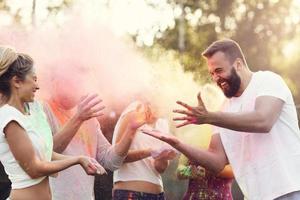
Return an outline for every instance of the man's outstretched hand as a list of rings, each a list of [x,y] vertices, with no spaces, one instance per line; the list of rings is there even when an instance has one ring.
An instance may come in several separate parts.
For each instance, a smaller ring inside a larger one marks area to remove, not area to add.
[[[158,139],[167,143],[174,147],[177,145],[178,145],[179,141],[176,137],[171,135],[165,134],[162,133],[157,130],[153,130],[143,129],[141,131],[145,134],[146,134]]]
[[[197,96],[198,102],[198,106],[194,107],[191,106],[183,102],[179,101],[175,102],[185,108],[186,108],[186,110],[182,110],[178,109],[172,111],[175,113],[177,113],[185,115],[186,116],[180,117],[176,117],[172,120],[177,121],[183,121],[182,123],[177,125],[176,127],[178,128],[191,124],[204,124],[208,122],[208,112],[205,106],[201,97],[201,93],[199,92]]]

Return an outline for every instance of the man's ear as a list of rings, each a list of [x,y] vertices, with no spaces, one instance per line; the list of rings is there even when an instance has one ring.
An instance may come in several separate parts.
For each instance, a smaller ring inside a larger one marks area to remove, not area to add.
[[[235,61],[234,66],[236,71],[240,71],[243,67],[243,61],[239,58],[238,57]]]

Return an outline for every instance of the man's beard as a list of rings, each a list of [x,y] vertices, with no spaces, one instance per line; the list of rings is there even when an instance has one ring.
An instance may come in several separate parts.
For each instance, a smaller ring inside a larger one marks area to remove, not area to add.
[[[225,79],[221,78],[217,83],[218,85],[222,90],[225,96],[228,98],[234,97],[237,93],[239,89],[241,84],[241,80],[236,71],[234,68],[232,68],[231,73],[229,77]],[[225,81],[228,85],[228,87],[227,88],[223,88],[221,85],[222,81],[223,82]]]

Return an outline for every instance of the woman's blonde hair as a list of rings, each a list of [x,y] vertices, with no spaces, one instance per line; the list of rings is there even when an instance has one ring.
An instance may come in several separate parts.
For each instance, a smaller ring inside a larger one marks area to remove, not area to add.
[[[24,80],[27,74],[32,71],[33,67],[33,61],[31,57],[25,54],[21,53],[17,53],[13,48],[5,46],[0,46],[0,92],[2,97],[6,97],[6,99],[11,95],[11,91],[10,80],[15,76],[21,80]]]
[[[8,69],[11,64],[18,58],[18,54],[17,53],[13,48],[6,46],[0,46],[0,76],[4,74]]]

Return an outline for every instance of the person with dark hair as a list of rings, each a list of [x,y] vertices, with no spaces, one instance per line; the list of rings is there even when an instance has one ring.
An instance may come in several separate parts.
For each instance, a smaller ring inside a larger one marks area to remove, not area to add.
[[[63,156],[52,151],[53,142],[50,128],[47,122],[45,114],[41,115],[37,123],[35,114],[30,113],[35,109],[41,105],[34,101],[35,93],[39,88],[36,75],[33,66],[33,61],[31,57],[25,54],[17,53],[14,49],[0,45],[0,90],[1,96],[0,119],[0,160],[12,183],[12,190],[9,198],[16,200],[51,200],[51,195],[48,177],[49,176],[74,165],[80,164],[88,175],[92,175],[105,172],[104,168],[94,159],[84,156]]]
[[[300,134],[296,109],[291,92],[284,80],[278,75],[269,71],[253,72],[249,69],[239,44],[232,40],[226,39],[213,42],[202,54],[207,60],[209,72],[213,80],[221,89],[227,98],[224,104],[222,111],[214,112],[206,109],[200,94],[198,94],[198,105],[194,107],[180,101],[176,102],[186,110],[174,110],[175,113],[183,114],[185,116],[173,118],[174,120],[183,121],[178,127],[194,124],[213,124],[215,128],[208,151],[192,147],[183,143],[175,137],[161,135],[157,132],[144,130],[144,132],[167,142],[176,148],[188,157],[196,161],[202,166],[218,174],[226,164],[230,163],[235,177],[246,199],[257,200],[267,200],[271,199],[284,200],[293,200],[300,199]]]

